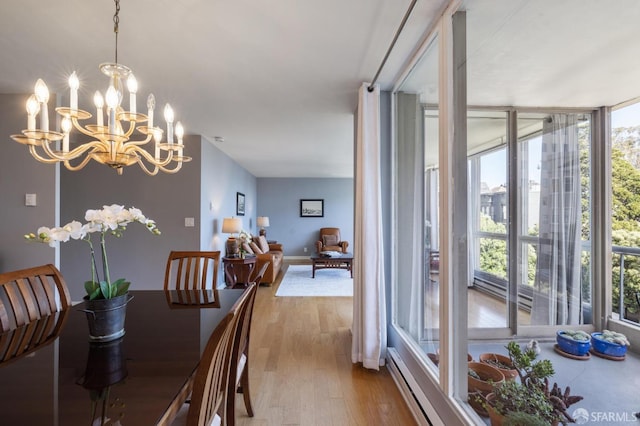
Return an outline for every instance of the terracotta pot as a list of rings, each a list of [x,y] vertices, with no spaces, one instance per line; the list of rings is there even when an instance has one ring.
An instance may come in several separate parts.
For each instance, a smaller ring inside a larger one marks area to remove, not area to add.
[[[518,371],[514,368],[503,368],[490,362],[491,361],[496,361],[500,363],[505,365],[509,365],[513,367],[512,363],[509,357],[507,356],[495,353],[484,353],[479,356],[480,362],[486,363],[498,369],[504,376],[506,380],[515,380],[516,377],[518,377]]]
[[[503,421],[505,416],[496,411],[492,406],[491,402],[494,398],[494,394],[490,392],[487,396],[488,405],[487,403],[487,412],[490,418],[491,426],[502,426]]]
[[[488,364],[479,362],[468,362],[468,369],[474,371],[482,378],[479,380],[468,374],[468,393],[476,392],[476,391],[486,395],[492,392],[495,385],[502,383],[505,379],[503,374],[496,368]]]

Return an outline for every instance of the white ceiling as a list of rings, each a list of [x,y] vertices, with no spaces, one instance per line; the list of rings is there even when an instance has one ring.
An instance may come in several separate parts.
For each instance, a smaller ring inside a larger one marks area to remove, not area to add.
[[[371,81],[411,1],[385,0],[262,1],[252,0],[121,0],[118,61],[132,68],[139,82],[138,109],[143,110],[147,94],[153,92],[160,108],[169,101],[188,132],[202,135],[257,177],[349,177],[353,175],[353,115],[357,101],[357,91],[362,82]],[[81,80],[80,107],[90,110],[93,91],[106,89],[107,82],[98,69],[98,63],[114,61],[115,42],[112,19],[116,4],[111,0],[3,0],[0,9],[0,93],[31,93],[36,79],[43,78],[51,90],[68,99],[66,78],[75,69]],[[384,88],[389,88],[404,63],[446,0],[419,2],[378,81]],[[224,137],[225,142],[214,142],[215,135]]]

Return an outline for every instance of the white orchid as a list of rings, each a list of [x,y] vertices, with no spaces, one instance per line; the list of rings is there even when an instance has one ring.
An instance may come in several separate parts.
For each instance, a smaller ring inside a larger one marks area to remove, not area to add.
[[[111,283],[106,253],[105,238],[106,233],[120,237],[128,224],[136,222],[143,224],[147,229],[155,235],[161,235],[154,220],[147,218],[139,209],[132,207],[128,209],[121,205],[113,204],[109,206],[105,206],[100,210],[86,210],[85,217],[88,223],[83,224],[75,220],[61,227],[48,228],[43,226],[37,229],[37,234],[32,233],[25,235],[26,240],[47,243],[53,248],[59,242],[66,242],[71,239],[86,241],[90,247],[91,258],[92,280],[85,283],[85,288],[90,299],[99,298],[111,298],[125,293],[130,285],[122,278]],[[98,278],[95,255],[91,238],[92,233],[100,233],[101,254],[104,280]]]

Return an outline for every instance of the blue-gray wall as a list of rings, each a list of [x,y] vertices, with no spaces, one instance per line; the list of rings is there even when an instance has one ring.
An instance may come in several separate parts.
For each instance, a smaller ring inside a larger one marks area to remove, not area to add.
[[[19,133],[27,127],[25,106],[28,95],[0,95],[0,132],[2,144],[0,159],[0,273],[42,264],[55,263],[55,251],[46,245],[26,242],[23,235],[35,231],[44,224],[54,224],[56,216],[57,176],[56,167],[37,162],[28,152],[27,146],[17,143],[10,139],[10,135]],[[25,193],[37,194],[37,207],[25,207]],[[49,103],[51,108],[50,115],[53,116],[54,98]]]
[[[201,211],[202,240],[201,245],[201,250],[220,250],[223,256],[225,243],[229,235],[221,233],[222,218],[236,216],[236,196],[238,192],[245,194],[245,215],[241,216],[244,229],[253,233],[257,233],[255,225],[256,209],[256,178],[212,144],[203,139],[202,148],[201,193],[200,207]]]
[[[341,236],[343,240],[349,241],[351,251],[353,247],[354,197],[354,182],[352,178],[259,178],[257,182],[258,194],[258,205],[256,216],[268,216],[271,224],[266,230],[268,239],[282,242],[285,256],[308,256],[315,251],[315,243],[318,239],[318,235],[320,227],[339,227],[341,231]],[[324,199],[324,217],[300,217],[300,199]]]

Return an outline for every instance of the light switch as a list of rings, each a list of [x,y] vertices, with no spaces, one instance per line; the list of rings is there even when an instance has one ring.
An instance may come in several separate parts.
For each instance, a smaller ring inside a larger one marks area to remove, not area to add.
[[[25,194],[25,206],[36,206],[37,204],[37,199],[36,194]]]
[[[185,227],[194,227],[195,225],[195,219],[192,217],[186,217],[185,220]]]

